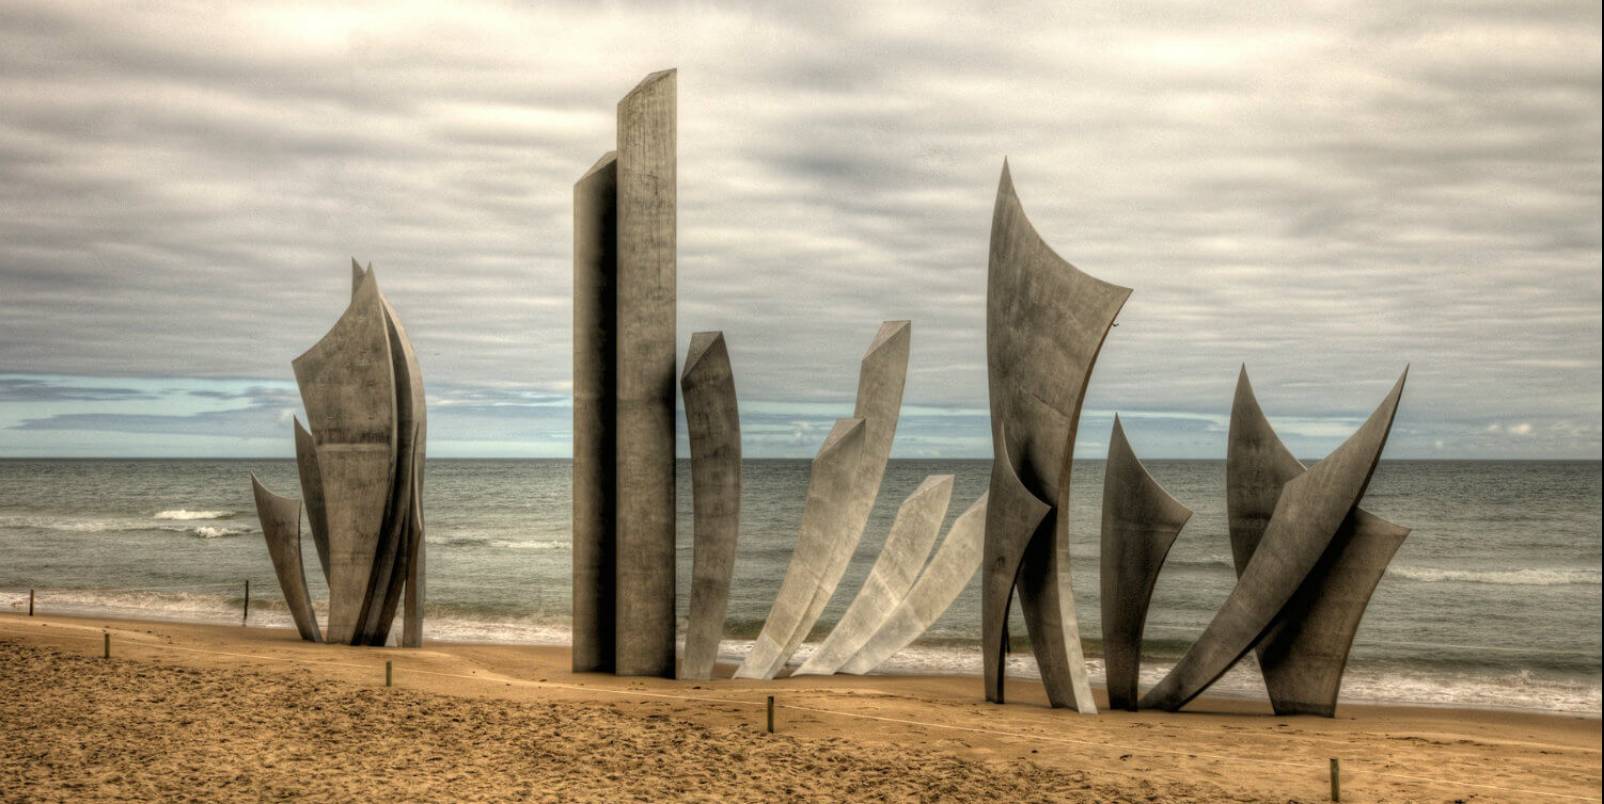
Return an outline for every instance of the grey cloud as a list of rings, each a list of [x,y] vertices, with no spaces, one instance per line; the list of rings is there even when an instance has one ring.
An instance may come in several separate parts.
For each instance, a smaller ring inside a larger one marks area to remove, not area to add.
[[[992,197],[1005,154],[1031,217],[1057,250],[1092,274],[1136,289],[1095,374],[1088,409],[1216,414],[1228,406],[1237,365],[1247,362],[1266,406],[1289,418],[1363,415],[1407,362],[1414,364],[1397,449],[1460,454],[1599,455],[1600,411],[1600,17],[1596,3],[1226,6],[1007,4],[985,13],[962,7],[629,6],[604,15],[583,4],[461,5],[447,13],[361,6],[323,11],[10,3],[0,48],[0,371],[289,379],[288,362],[331,325],[345,303],[347,258],[371,259],[417,345],[433,398],[469,433],[565,438],[548,409],[569,381],[571,182],[612,142],[614,103],[644,72],[680,66],[680,330],[724,329],[743,400],[851,402],[858,358],[881,319],[915,320],[909,403],[984,410],[984,279]],[[957,448],[984,455],[985,421],[958,417],[904,431],[907,451]],[[1206,435],[1171,421],[1146,442],[1156,454],[1190,454]],[[761,447],[809,455],[816,444],[765,418]],[[1531,425],[1524,437],[1486,431],[1495,422]]]

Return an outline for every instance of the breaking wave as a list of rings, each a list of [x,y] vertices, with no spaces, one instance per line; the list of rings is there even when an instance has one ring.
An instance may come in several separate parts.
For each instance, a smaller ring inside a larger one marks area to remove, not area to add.
[[[1395,566],[1388,570],[1388,574],[1420,582],[1442,582],[1526,586],[1596,585],[1601,583],[1601,571],[1595,568],[1529,568],[1510,570],[1457,570]]]

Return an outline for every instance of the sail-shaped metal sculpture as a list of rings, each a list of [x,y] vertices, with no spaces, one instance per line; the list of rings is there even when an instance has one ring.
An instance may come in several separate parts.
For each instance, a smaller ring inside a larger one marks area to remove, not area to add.
[[[302,558],[300,522],[301,502],[293,498],[279,496],[266,489],[252,472],[251,479],[258,516],[276,574],[294,625],[303,640],[314,642],[322,641],[314,609],[307,589]]]
[[[1339,529],[1326,553],[1255,649],[1273,708],[1279,714],[1334,714],[1346,663],[1357,629],[1371,595],[1409,530],[1355,507]],[[1278,438],[1258,403],[1244,367],[1240,372],[1232,411],[1227,456],[1227,499],[1232,552],[1237,575],[1241,575],[1259,545],[1285,484],[1307,471]]]
[[[935,543],[947,511],[954,483],[954,475],[932,475],[910,494],[901,505],[879,554],[857,595],[825,640],[792,675],[832,675],[862,648],[912,587]]]
[[[299,476],[318,556],[330,593],[327,642],[383,645],[388,638],[397,609],[405,609],[401,645],[421,645],[424,574],[422,492],[426,428],[423,382],[414,351],[397,313],[380,292],[371,264],[366,270],[352,260],[353,292],[346,310],[324,338],[292,362],[310,427],[295,421],[295,443]],[[265,530],[286,504],[258,493],[258,506]],[[287,599],[306,595],[303,570],[294,571],[300,586],[281,571],[280,578]],[[296,509],[294,561],[299,566],[299,502],[291,500]]]
[[[973,578],[980,565],[987,517],[988,494],[982,494],[952,525],[941,545],[907,594],[886,616],[863,646],[840,668],[840,672],[855,674],[868,673],[924,634],[946,611]]]
[[[691,456],[694,527],[692,582],[684,651],[679,670],[680,679],[709,679],[712,673],[724,631],[730,585],[739,534],[742,478],[740,421],[735,388],[726,344],[722,332],[700,332],[693,334],[681,379]]]
[[[813,461],[802,521],[787,571],[763,627],[750,652],[734,674],[736,678],[772,679],[784,665],[789,655],[786,651],[794,633],[810,629],[813,623],[807,618],[814,595],[821,586],[834,587],[840,576],[834,556],[845,531],[842,525],[848,514],[859,463],[863,456],[866,428],[863,418],[845,418],[837,421]]]
[[[304,498],[304,503],[320,567],[325,579],[331,575],[327,533],[328,529],[326,513],[322,495],[322,480],[317,461],[317,453],[314,439],[302,424],[299,418],[293,417],[296,458],[300,485]]]
[[[390,341],[375,276],[368,272],[339,321],[316,345],[292,362],[314,440],[323,486],[330,552],[328,641],[360,643],[365,635],[365,621],[385,517],[393,488],[396,454],[396,389]]]
[[[1263,534],[1228,598],[1199,638],[1170,672],[1141,699],[1141,707],[1172,710],[1180,709],[1208,687],[1262,640],[1325,554],[1363,496],[1388,437],[1407,377],[1407,369],[1387,396],[1357,432],[1323,460],[1285,484]]]
[[[1105,470],[1102,510],[1100,583],[1103,648],[1109,708],[1136,710],[1142,638],[1153,589],[1168,552],[1193,512],[1164,491],[1134,453],[1116,413]]]
[[[1004,700],[1006,632],[1012,595],[1016,588],[1042,679],[1052,706],[1095,712],[1083,656],[1067,564],[1068,508],[1073,450],[1084,394],[1101,345],[1131,291],[1082,272],[1053,251],[1031,225],[1016,194],[1005,161],[997,195],[991,233],[987,296],[987,358],[994,458],[982,599],[985,698],[999,703]],[[1021,530],[1037,503],[1047,509],[1029,530]]]
[[[737,671],[736,678],[771,678],[783,667],[809,633],[829,601],[856,550],[879,489],[899,418],[911,338],[911,324],[906,321],[884,321],[861,361],[854,420],[862,422],[860,457],[855,460],[840,498],[815,497],[810,490],[804,513],[804,534],[810,520],[829,537],[805,545],[800,535],[780,594],[802,595],[800,600],[777,601],[754,649]],[[829,512],[811,510],[820,505],[829,505]]]

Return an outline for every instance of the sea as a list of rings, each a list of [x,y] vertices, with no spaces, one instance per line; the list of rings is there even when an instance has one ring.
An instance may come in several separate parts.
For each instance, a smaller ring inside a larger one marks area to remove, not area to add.
[[[1343,684],[1343,701],[1539,710],[1599,717],[1601,706],[1601,463],[1596,462],[1383,461],[1362,504],[1371,512],[1413,529],[1372,598],[1358,633]],[[249,474],[281,494],[299,496],[294,463],[286,460],[0,460],[0,613],[24,613],[31,588],[40,612],[212,623],[241,623],[248,581],[251,627],[291,628],[254,511]],[[565,460],[430,460],[426,480],[427,576],[426,640],[557,645],[569,642],[570,464]],[[1227,532],[1224,461],[1153,461],[1147,467],[1168,491],[1195,512],[1172,549],[1155,589],[1144,644],[1143,685],[1156,682],[1199,634],[1234,583]],[[754,460],[743,466],[742,526],[723,652],[733,662],[749,650],[785,573],[802,510],[810,463],[802,460]],[[793,661],[798,663],[821,641],[858,591],[901,501],[930,474],[956,476],[948,523],[987,489],[988,460],[893,460],[853,562],[815,630]],[[1094,685],[1102,680],[1097,559],[1103,462],[1087,459],[1074,464],[1070,531],[1071,581]],[[927,634],[877,670],[887,674],[980,674],[978,576]],[[679,606],[682,628],[689,590],[693,535],[688,462],[679,464]],[[1263,698],[1263,682],[1251,655],[1214,686],[1217,694]],[[322,618],[326,592],[309,538],[304,547],[309,584]],[[1017,622],[1010,672],[1026,678],[1036,673]]]

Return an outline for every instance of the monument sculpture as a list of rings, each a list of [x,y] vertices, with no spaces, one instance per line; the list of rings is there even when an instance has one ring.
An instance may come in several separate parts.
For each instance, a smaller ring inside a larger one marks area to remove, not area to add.
[[[825,449],[816,460],[798,538],[783,583],[755,645],[735,674],[737,678],[773,678],[806,638],[834,592],[857,547],[879,489],[899,415],[911,338],[911,325],[905,321],[884,322],[862,360],[854,418],[862,432],[849,467],[837,486],[832,474],[828,488],[815,495],[813,484],[818,478]],[[826,468],[833,473],[837,469],[833,460]]]
[[[1042,679],[1052,706],[1095,712],[1082,651],[1067,563],[1068,509],[1072,455],[1082,402],[1099,349],[1131,291],[1087,275],[1055,253],[1032,227],[1017,196],[1005,160],[997,195],[991,231],[987,295],[987,361],[994,459],[986,530],[982,601],[982,635],[986,700],[1003,703],[1008,614],[1016,589]]]
[[[387,641],[398,608],[404,608],[402,645],[421,646],[424,593],[424,524],[421,501],[426,433],[426,413],[421,374],[411,343],[393,308],[380,292],[371,266],[365,271],[353,261],[353,294],[344,314],[319,342],[292,362],[310,427],[294,422],[298,472],[314,541],[330,594],[326,642],[381,645]],[[307,593],[300,547],[300,501],[272,494],[253,478],[258,513],[280,583],[301,637],[317,642],[318,628]]]
[[[1110,709],[1136,710],[1142,638],[1154,585],[1167,555],[1192,512],[1168,494],[1147,471],[1130,446],[1117,414],[1112,429],[1105,471],[1100,553],[1101,614],[1106,683]]]
[[[815,591],[827,582],[833,587],[834,582],[827,578],[833,544],[842,538],[841,524],[845,519],[858,466],[863,457],[866,428],[863,418],[844,418],[837,421],[813,460],[801,526],[790,563],[762,630],[751,651],[733,675],[737,678],[772,679],[790,655],[784,652],[793,632],[800,629]]]
[[[277,577],[293,622],[301,638],[306,641],[323,642],[306,582],[302,561],[300,520],[302,507],[299,500],[277,495],[266,489],[252,472],[251,477],[254,497],[259,519]]]
[[[898,605],[912,586],[936,541],[949,504],[954,482],[954,475],[932,475],[907,497],[899,509],[877,559],[854,600],[825,640],[793,675],[832,675],[866,643],[886,616]]]
[[[675,669],[675,568],[676,130],[676,71],[668,70],[649,75],[617,104],[617,151],[602,157],[574,186],[575,234],[573,625],[575,670],[672,677]]]
[[[1272,706],[1278,714],[1312,714],[1333,717],[1347,659],[1364,610],[1390,561],[1410,531],[1355,507],[1343,522],[1326,551],[1255,649]],[[1285,484],[1307,470],[1280,441],[1258,404],[1244,366],[1239,375],[1230,423],[1227,464],[1227,500],[1233,562],[1240,577],[1257,550]]]
[[[920,637],[941,617],[971,581],[980,565],[987,514],[987,493],[983,495],[955,520],[936,553],[907,594],[882,620],[861,648],[839,668],[841,672],[859,675],[870,672],[899,651]]]
[[[722,332],[696,332],[692,337],[681,378],[691,457],[694,528],[692,584],[684,655],[679,666],[680,679],[707,679],[711,676],[724,630],[731,577],[739,534],[742,480],[741,432],[735,387],[726,344]]]
[[[1349,520],[1366,489],[1387,439],[1407,377],[1407,369],[1368,420],[1335,451],[1307,471],[1284,483],[1268,521],[1232,592],[1198,639],[1168,674],[1140,700],[1143,708],[1177,710],[1186,705],[1262,641],[1328,551],[1344,523]],[[1311,634],[1301,637],[1328,644],[1332,634]],[[1335,578],[1325,584],[1328,589],[1343,582]]]

